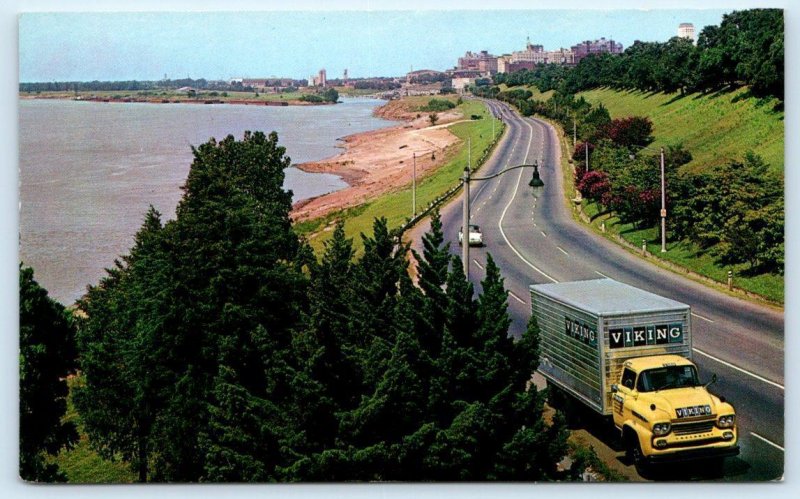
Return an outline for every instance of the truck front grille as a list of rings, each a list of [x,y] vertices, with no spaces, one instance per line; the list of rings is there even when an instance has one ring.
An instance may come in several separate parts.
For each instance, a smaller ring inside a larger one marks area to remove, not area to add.
[[[708,420],[704,421],[685,423],[672,424],[672,431],[677,435],[686,435],[710,432],[715,425],[715,420]]]

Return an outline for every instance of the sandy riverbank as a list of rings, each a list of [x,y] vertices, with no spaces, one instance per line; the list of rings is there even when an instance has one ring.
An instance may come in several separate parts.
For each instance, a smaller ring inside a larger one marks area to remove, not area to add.
[[[456,110],[438,113],[439,119],[436,126],[431,126],[426,112],[411,111],[400,101],[391,101],[376,110],[375,115],[403,122],[399,125],[344,137],[344,152],[325,160],[294,165],[299,169],[309,172],[320,172],[338,174],[349,184],[347,188],[321,196],[296,203],[293,208],[292,217],[295,221],[307,220],[361,204],[367,200],[411,184],[414,159],[416,153],[416,170],[418,179],[444,163],[451,150],[460,140],[445,127],[450,124],[463,118],[461,112]]]

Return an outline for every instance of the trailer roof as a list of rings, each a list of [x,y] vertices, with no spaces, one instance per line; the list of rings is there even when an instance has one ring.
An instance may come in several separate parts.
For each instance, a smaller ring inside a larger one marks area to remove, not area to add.
[[[592,280],[533,285],[530,286],[531,291],[544,295],[561,302],[600,316],[672,310],[686,310],[688,305],[657,295],[611,279],[606,278]]]

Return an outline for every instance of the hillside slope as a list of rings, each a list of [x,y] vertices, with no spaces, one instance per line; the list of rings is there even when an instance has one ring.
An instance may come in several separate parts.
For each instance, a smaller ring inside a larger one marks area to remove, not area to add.
[[[694,160],[684,167],[696,172],[728,160],[741,160],[747,151],[751,150],[763,158],[775,171],[784,171],[784,112],[772,110],[776,100],[764,101],[748,96],[744,88],[731,92],[708,94],[689,94],[683,97],[678,94],[648,93],[637,91],[620,91],[604,88],[579,93],[576,97],[582,96],[593,104],[603,103],[613,118],[635,115],[650,117],[654,125],[655,146],[681,143],[692,153]]]

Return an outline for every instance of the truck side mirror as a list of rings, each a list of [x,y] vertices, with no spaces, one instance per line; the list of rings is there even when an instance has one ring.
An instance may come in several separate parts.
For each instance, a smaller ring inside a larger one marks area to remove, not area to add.
[[[712,375],[711,380],[704,386],[707,387],[717,382],[717,377],[716,373],[712,373]]]
[[[611,388],[612,393],[616,393],[619,391],[619,387],[618,384],[613,384],[612,383]]]

